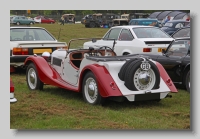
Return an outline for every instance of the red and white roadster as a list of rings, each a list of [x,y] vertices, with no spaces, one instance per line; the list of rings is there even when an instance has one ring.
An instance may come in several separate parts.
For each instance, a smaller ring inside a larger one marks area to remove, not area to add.
[[[84,101],[90,104],[102,104],[107,98],[111,98],[115,100],[120,101],[127,99],[130,101],[157,100],[160,100],[169,96],[169,93],[173,92],[177,92],[177,90],[170,78],[161,64],[148,58],[129,55],[123,56],[116,56],[115,52],[113,51],[115,42],[114,40],[113,45],[113,50],[109,47],[105,46],[94,49],[92,46],[88,49],[67,49],[69,50],[61,49],[55,50],[51,55],[47,52],[44,52],[41,57],[36,55],[28,57],[25,61],[25,64],[27,68],[26,73],[26,78],[28,87],[32,90],[39,89],[43,89],[44,84],[52,85],[76,92],[82,92]],[[76,39],[70,40],[68,47],[69,48],[72,41],[81,40],[90,40],[82,38],[80,39]],[[96,41],[93,38],[92,41]]]

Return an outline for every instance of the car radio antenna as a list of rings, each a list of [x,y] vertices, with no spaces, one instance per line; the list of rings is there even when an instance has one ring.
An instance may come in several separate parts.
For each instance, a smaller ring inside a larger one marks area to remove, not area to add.
[[[116,40],[114,38],[113,47],[112,48],[114,52],[115,43],[116,45]]]

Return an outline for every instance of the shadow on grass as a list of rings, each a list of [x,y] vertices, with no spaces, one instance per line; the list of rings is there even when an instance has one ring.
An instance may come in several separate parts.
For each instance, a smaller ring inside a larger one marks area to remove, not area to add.
[[[123,100],[125,101],[119,102],[115,101],[108,98],[104,101],[106,102],[102,105],[101,105],[103,108],[116,109],[118,110],[126,108],[135,107],[133,108],[140,107],[152,107],[159,106],[163,106],[165,105],[161,102],[164,100],[159,101],[159,102],[155,100],[156,101],[137,101],[131,102],[126,99]],[[84,102],[82,94],[81,92],[76,92],[60,88],[57,88],[45,87],[43,91],[43,93],[46,93],[57,96],[61,96],[66,99],[74,99],[76,101],[81,101],[83,102],[87,105],[90,105],[85,102]],[[167,97],[166,99],[168,99]]]

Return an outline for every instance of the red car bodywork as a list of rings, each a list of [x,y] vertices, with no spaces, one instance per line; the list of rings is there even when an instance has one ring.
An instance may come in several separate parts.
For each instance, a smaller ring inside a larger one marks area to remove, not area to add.
[[[41,23],[55,23],[55,20],[42,16],[37,16],[36,19],[40,19],[41,17]]]

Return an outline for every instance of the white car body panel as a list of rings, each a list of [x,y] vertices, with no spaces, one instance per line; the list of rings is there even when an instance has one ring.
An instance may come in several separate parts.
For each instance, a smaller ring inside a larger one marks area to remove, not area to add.
[[[133,40],[125,40],[127,41],[121,40],[116,40],[116,45],[115,43],[114,51],[115,51],[117,55],[122,55],[126,52],[130,53],[131,54],[143,53],[154,54],[162,54],[161,51],[158,51],[159,48],[167,48],[168,44],[145,44],[145,41],[151,41],[149,42],[160,41],[171,41],[175,39],[171,38],[138,38],[132,29],[132,28],[143,27],[147,28],[150,26],[123,26],[123,28],[129,29],[134,38]],[[98,40],[95,42],[89,41],[84,43],[83,48],[88,49],[86,48],[92,47],[97,48],[103,46],[107,46],[111,48],[113,47],[113,40],[105,40],[101,39],[103,40]],[[152,51],[150,52],[143,52],[143,48],[152,48]],[[110,30],[108,30],[103,37],[103,39],[106,35]],[[114,26],[113,28],[115,28]],[[154,28],[153,26],[152,28]]]

